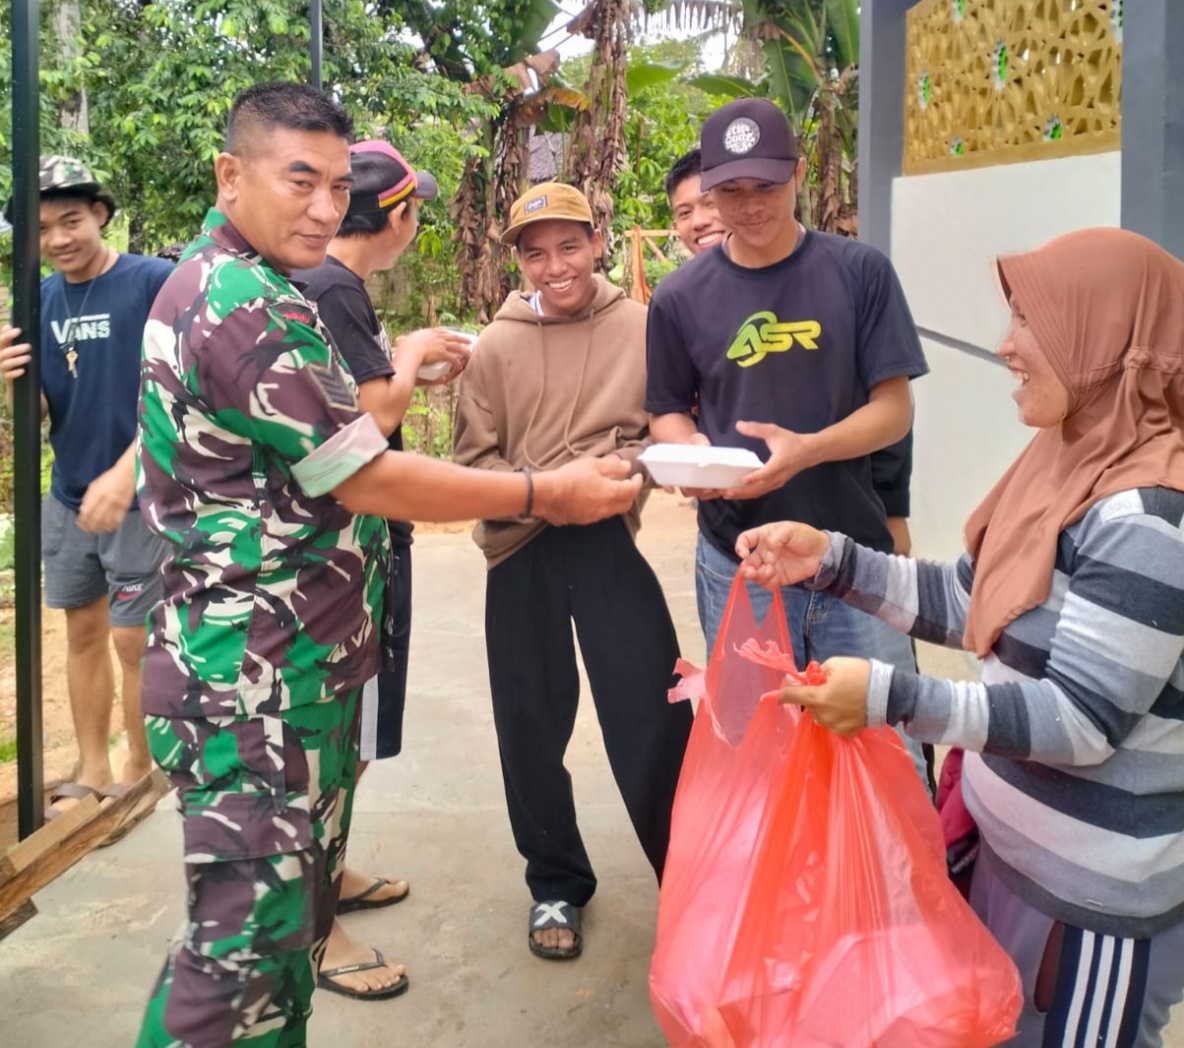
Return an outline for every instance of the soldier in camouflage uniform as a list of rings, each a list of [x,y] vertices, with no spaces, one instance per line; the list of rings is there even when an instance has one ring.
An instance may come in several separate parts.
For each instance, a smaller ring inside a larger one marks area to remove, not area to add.
[[[588,522],[621,513],[637,494],[626,465],[612,457],[539,476],[478,471],[388,451],[385,436],[357,404],[355,389],[313,307],[303,299],[286,274],[320,264],[349,200],[351,121],[337,104],[307,85],[269,83],[242,92],[231,110],[226,149],[217,159],[218,202],[156,301],[145,334],[140,420],[141,505],[152,527],[171,544],[163,571],[164,597],[151,616],[143,699],[153,756],[179,789],[189,911],[150,1001],[137,1044],[142,1048],[218,1048],[234,1041],[257,1048],[303,1046],[319,957],[335,911],[357,764],[357,705],[361,684],[377,670],[388,539],[385,518],[438,520],[537,513],[557,523]]]

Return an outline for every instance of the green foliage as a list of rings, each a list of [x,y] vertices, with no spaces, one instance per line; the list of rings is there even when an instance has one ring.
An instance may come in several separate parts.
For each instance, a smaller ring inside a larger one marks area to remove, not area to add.
[[[614,190],[614,231],[621,235],[636,224],[644,228],[669,228],[672,220],[664,190],[664,178],[675,160],[698,144],[699,124],[718,103],[691,82],[701,71],[698,42],[691,40],[667,40],[651,46],[634,47],[629,53],[630,99],[625,132],[628,162]]]
[[[12,517],[8,515],[0,513],[0,572],[12,570],[15,565],[15,532]]]
[[[67,151],[87,159],[130,215],[131,249],[148,252],[193,236],[215,195],[212,164],[223,144],[225,121],[235,92],[261,80],[307,80],[311,72],[308,4],[273,0],[159,0],[145,5],[133,0],[96,0],[83,6],[79,58],[66,59],[47,16],[43,19],[41,64],[42,152]],[[326,5],[325,83],[355,115],[360,134],[385,133],[438,177],[446,193],[451,192],[472,146],[460,129],[488,117],[488,103],[416,63],[418,50],[408,39],[397,5],[373,5],[357,0],[331,0]],[[84,139],[60,130],[59,107],[85,87],[91,135]],[[10,49],[0,49],[0,107],[0,157],[11,153]],[[0,191],[7,198],[11,181],[11,167],[0,163]],[[0,15],[7,26],[11,0],[0,0]]]
[[[13,526],[14,466],[13,430],[11,419],[0,406],[0,572],[9,571],[14,567],[15,535]],[[53,453],[43,435],[40,466],[40,494],[43,498],[50,489],[53,459]]]
[[[437,387],[416,387],[403,421],[404,450],[420,453],[434,458],[447,460],[451,459],[455,392],[449,386]]]

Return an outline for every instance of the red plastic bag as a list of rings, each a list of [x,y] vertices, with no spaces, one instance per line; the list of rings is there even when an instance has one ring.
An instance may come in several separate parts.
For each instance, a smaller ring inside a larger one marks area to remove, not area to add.
[[[1011,1038],[1021,1004],[1019,974],[947,878],[940,822],[905,750],[891,729],[868,730],[849,740],[835,735],[767,693],[779,690],[785,678],[777,654],[792,652],[779,597],[758,630],[744,588],[739,582],[733,588],[708,669],[677,792],[660,901],[656,947],[650,974],[651,999],[659,1022],[674,1048],[985,1048]]]

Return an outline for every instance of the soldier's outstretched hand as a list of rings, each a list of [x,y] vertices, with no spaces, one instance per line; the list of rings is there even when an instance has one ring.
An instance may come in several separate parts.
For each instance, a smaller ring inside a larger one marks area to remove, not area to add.
[[[632,467],[617,455],[611,454],[600,458],[580,458],[555,470],[532,474],[534,493],[534,514],[556,525],[591,523],[627,512],[641,490],[643,479],[640,473],[631,477]]]

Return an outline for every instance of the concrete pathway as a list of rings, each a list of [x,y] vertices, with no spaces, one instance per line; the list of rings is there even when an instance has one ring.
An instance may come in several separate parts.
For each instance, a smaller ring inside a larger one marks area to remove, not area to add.
[[[508,827],[489,707],[483,636],[483,561],[466,533],[437,533],[418,536],[415,548],[415,619],[404,756],[374,765],[359,791],[350,858],[357,869],[405,877],[413,884],[410,899],[393,908],[346,917],[351,932],[409,966],[410,993],[389,1002],[357,1002],[318,992],[310,1043],[341,1048],[663,1048],[665,1043],[649,1008],[647,981],[657,892],[607,769],[590,701],[584,703],[569,757],[586,845],[600,877],[599,893],[585,912],[586,954],[573,964],[538,961],[525,948],[528,897]],[[146,996],[181,917],[180,836],[170,797],[157,813],[117,846],[94,852],[36,898],[41,913],[0,944],[0,1044],[17,1048],[131,1048]],[[694,514],[679,498],[658,494],[648,507],[640,544],[662,579],[687,657],[702,665],[703,647],[696,620],[693,583]],[[1184,1048],[1184,1032],[1169,1034],[1167,1048]]]

